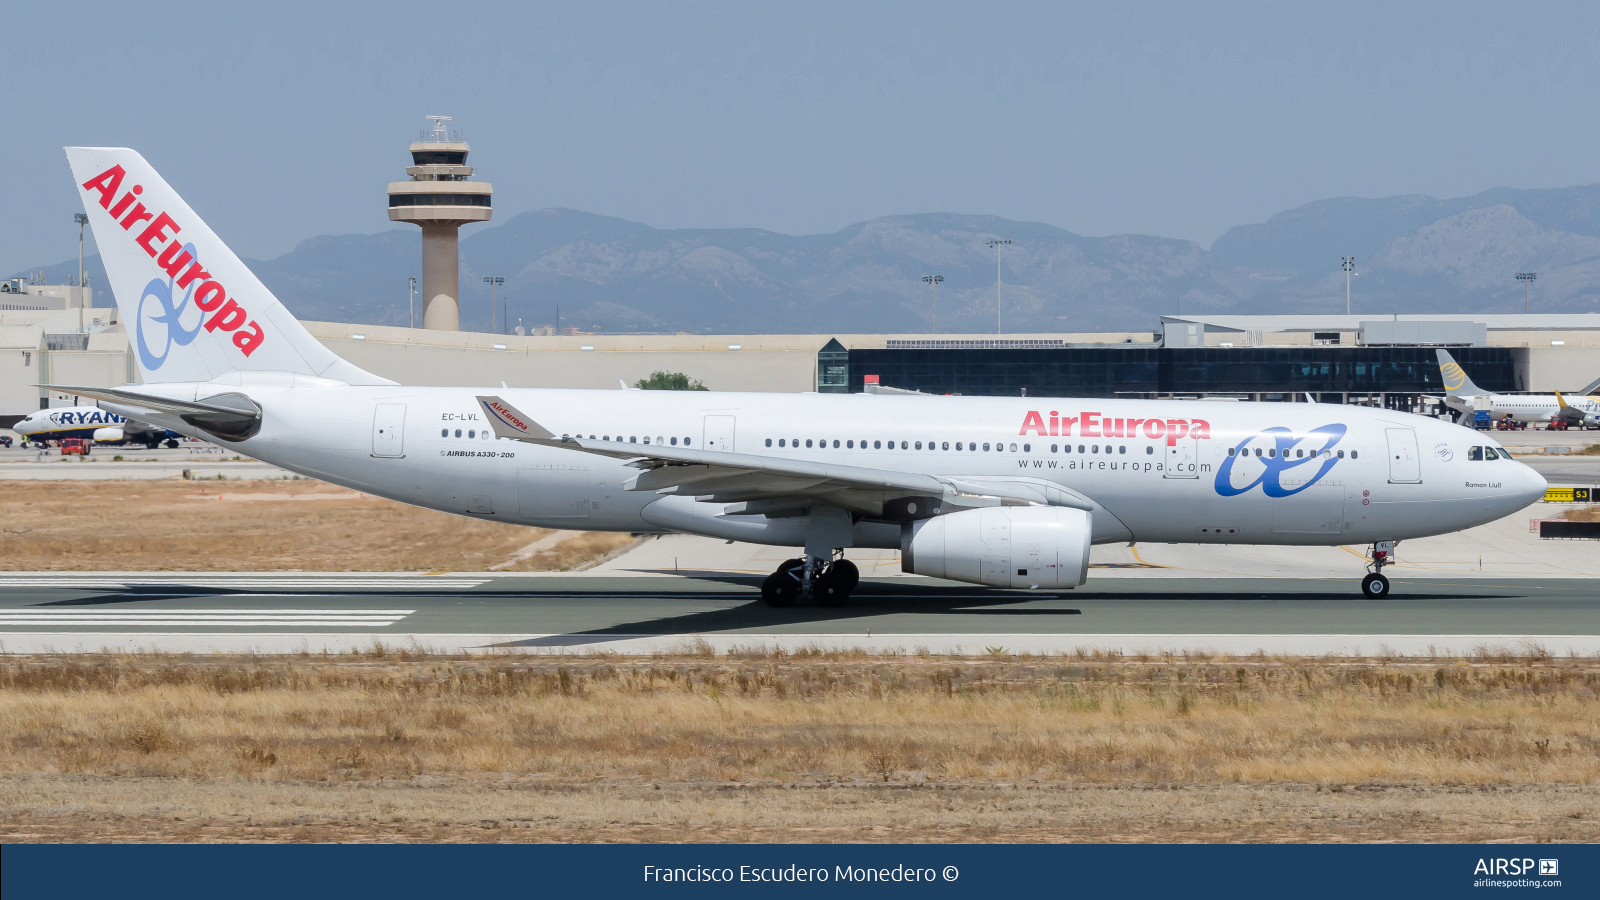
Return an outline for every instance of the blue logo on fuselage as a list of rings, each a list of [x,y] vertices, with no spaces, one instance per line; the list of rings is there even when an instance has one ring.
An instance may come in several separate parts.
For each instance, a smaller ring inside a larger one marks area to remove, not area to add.
[[[1331,424],[1297,436],[1287,427],[1273,427],[1246,438],[1234,448],[1235,454],[1228,457],[1219,468],[1215,480],[1215,490],[1221,496],[1235,496],[1247,492],[1259,484],[1267,496],[1276,498],[1291,496],[1306,489],[1319,480],[1342,458],[1342,452],[1336,455],[1332,449],[1347,433],[1347,425]],[[1235,463],[1245,459],[1262,466],[1262,471],[1246,484],[1237,487],[1233,482]],[[1281,482],[1283,474],[1301,467],[1320,463],[1320,467],[1295,487],[1286,489]],[[1274,444],[1265,455],[1258,447],[1255,455],[1250,455],[1247,447],[1258,438],[1270,438]],[[1291,452],[1304,442],[1313,443],[1304,456],[1291,459]]]
[[[180,318],[187,309],[197,284],[192,281],[183,296],[181,303],[174,305],[173,294],[175,278],[170,278],[166,281],[156,278],[146,285],[141,295],[136,313],[136,347],[141,363],[147,371],[158,370],[165,362],[173,345],[187,346],[195,339],[202,325],[198,320],[192,329],[185,329],[180,322]],[[151,352],[145,336],[145,318],[142,313],[147,299],[155,299],[162,308],[162,313],[151,317],[151,321],[162,323],[166,326],[166,343],[159,356]],[[192,243],[183,246],[182,250],[198,263],[197,252]]]

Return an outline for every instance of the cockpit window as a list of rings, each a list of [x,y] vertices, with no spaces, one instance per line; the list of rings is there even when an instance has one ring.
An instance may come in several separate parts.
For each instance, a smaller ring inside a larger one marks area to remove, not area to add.
[[[1482,461],[1484,457],[1483,452],[1484,447],[1478,446],[1473,446],[1468,449],[1467,459],[1470,461]]]

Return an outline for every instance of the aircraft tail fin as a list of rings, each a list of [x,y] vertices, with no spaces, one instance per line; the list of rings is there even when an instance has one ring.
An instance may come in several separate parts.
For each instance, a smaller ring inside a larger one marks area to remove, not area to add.
[[[1447,395],[1454,397],[1469,397],[1488,393],[1474,384],[1462,368],[1446,350],[1439,348],[1436,352],[1442,379]]]
[[[132,149],[68,147],[66,153],[124,325],[133,345],[140,374],[146,383],[219,380],[230,372],[273,371],[325,377],[355,384],[393,384],[342,359],[317,341],[145,160]]]

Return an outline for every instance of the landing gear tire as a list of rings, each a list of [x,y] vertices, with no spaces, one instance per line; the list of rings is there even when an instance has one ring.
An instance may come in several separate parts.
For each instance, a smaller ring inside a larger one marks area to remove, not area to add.
[[[180,445],[176,439],[169,439],[165,442],[165,446],[170,449],[175,449]]]
[[[824,573],[814,581],[814,592],[819,606],[827,608],[837,608],[844,604],[859,582],[859,569],[850,561],[841,559],[832,563]]]
[[[830,571],[837,571],[845,586],[846,593],[853,593],[860,581],[859,569],[852,561],[841,559],[832,564]]]
[[[1363,578],[1361,585],[1363,593],[1368,599],[1381,599],[1389,595],[1390,583],[1386,576],[1378,573],[1370,573]]]
[[[791,606],[798,597],[800,590],[798,582],[786,571],[780,571],[768,576],[761,585],[761,597],[768,606],[775,608],[783,608]]]

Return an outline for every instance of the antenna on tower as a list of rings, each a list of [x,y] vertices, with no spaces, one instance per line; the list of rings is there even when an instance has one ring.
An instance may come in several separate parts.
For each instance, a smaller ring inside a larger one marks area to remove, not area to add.
[[[452,121],[452,117],[448,116],[429,115],[424,117],[430,120],[434,123],[431,131],[433,142],[445,142],[449,140],[447,124]]]

